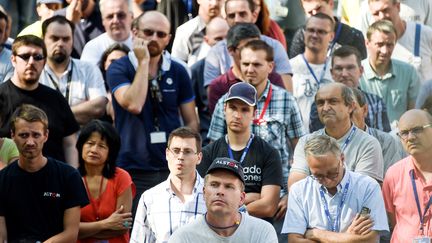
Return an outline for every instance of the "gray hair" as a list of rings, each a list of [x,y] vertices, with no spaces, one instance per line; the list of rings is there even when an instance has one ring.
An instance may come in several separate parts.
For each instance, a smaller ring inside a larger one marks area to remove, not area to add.
[[[304,147],[304,152],[306,157],[310,156],[314,157],[318,157],[331,153],[338,157],[341,155],[341,150],[339,145],[335,139],[329,136],[325,135],[313,135],[306,143]]]
[[[113,1],[122,1],[126,3],[128,7],[128,9],[131,13],[133,9],[132,8],[132,3],[131,5],[130,0],[100,0],[99,3],[99,7],[100,11],[102,14],[103,16],[104,9],[104,5],[106,2]]]

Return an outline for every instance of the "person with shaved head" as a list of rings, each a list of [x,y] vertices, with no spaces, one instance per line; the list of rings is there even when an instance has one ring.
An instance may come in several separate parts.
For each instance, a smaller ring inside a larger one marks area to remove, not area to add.
[[[185,125],[198,132],[199,126],[195,110],[194,96],[189,75],[185,67],[171,58],[169,53],[165,49],[170,39],[170,24],[168,20],[162,13],[155,11],[149,11],[138,17],[136,28],[133,31],[133,51],[112,63],[107,72],[107,80],[113,95],[113,107],[115,115],[115,126],[118,130],[122,138],[122,144],[117,162],[119,166],[128,171],[137,187],[137,195],[141,195],[143,191],[158,184],[167,178],[169,172],[165,156],[168,134],[181,125],[181,118]],[[134,203],[134,209],[140,197],[136,197]]]
[[[406,112],[401,116],[398,126],[399,131],[398,134],[405,149],[409,156],[401,160],[389,168],[386,174],[382,188],[386,210],[389,219],[390,227],[393,231],[392,235],[391,242],[431,242],[432,230],[431,210],[430,210],[432,187],[431,188],[432,174],[432,116],[426,111],[413,109]]]

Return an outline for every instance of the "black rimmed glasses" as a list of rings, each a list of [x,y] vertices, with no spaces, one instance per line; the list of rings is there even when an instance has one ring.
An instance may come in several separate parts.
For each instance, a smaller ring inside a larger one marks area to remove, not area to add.
[[[410,129],[404,130],[399,131],[397,134],[401,139],[406,140],[408,137],[410,133],[415,136],[416,136],[423,132],[425,128],[432,127],[432,124],[427,124],[423,126],[420,126],[414,127]]]
[[[184,157],[190,157],[198,153],[196,152],[188,149],[182,150],[179,148],[168,148],[168,149],[174,156],[178,158],[183,152],[183,154]]]
[[[140,29],[147,37],[151,37],[152,36],[156,33],[156,36],[161,39],[167,37],[168,33],[162,32],[164,31],[158,31],[149,29],[145,28],[147,29]]]
[[[325,175],[315,175],[311,174],[310,177],[315,180],[320,181],[322,181],[327,178],[328,179],[332,180],[338,177],[340,172],[341,161],[340,160],[336,172],[332,172],[328,173]]]
[[[23,60],[27,62],[29,61],[30,57],[33,57],[33,60],[36,61],[41,61],[45,59],[45,57],[41,54],[35,54],[26,53],[22,54],[17,54],[15,55],[19,57]]]

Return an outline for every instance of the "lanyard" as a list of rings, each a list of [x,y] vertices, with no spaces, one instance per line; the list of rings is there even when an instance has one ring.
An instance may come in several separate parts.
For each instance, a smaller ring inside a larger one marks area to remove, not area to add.
[[[308,62],[305,57],[303,53],[302,56],[302,57],[309,71],[312,75],[314,79],[318,85],[319,88],[320,83],[324,76],[326,71],[327,63],[327,57],[320,77],[320,79],[318,79],[316,75]]]
[[[421,211],[419,199],[418,195],[415,181],[414,176],[414,170],[411,170],[410,173],[411,179],[414,195],[416,202],[418,212],[420,220],[420,229],[422,236],[424,233],[424,218],[428,210],[432,203],[432,195],[430,198],[428,202],[425,207],[423,214],[421,214]]]
[[[163,71],[159,70],[158,75],[158,77],[151,80],[151,83],[149,87],[151,96],[152,103],[153,123],[154,126],[156,131],[159,131],[160,127],[160,124],[158,118],[158,108],[159,104],[163,101],[163,97],[161,92],[160,89],[159,83],[161,82],[162,78],[162,72]]]
[[[100,205],[100,201],[102,194],[103,185],[104,177],[102,176],[99,189],[99,194],[98,199],[93,199],[95,200],[94,204],[93,202],[90,203],[92,207],[93,211],[94,214],[97,221],[101,220],[100,219],[100,215],[99,211]],[[87,176],[83,176],[83,178],[86,190],[89,198],[93,198],[92,197],[90,193],[89,188],[86,177]],[[97,202],[97,206],[95,205]]]
[[[74,64],[73,60],[71,58],[71,69],[68,73],[68,75],[66,89],[65,97],[69,104],[71,104],[70,101],[70,89],[72,77],[73,70]],[[51,82],[54,86],[57,91],[61,93],[58,83],[54,81],[53,77],[47,72],[48,76],[49,77]]]
[[[327,54],[328,58],[330,56],[333,49],[335,45],[336,44],[341,32],[342,27],[342,23],[340,22],[339,21],[337,28],[334,39],[332,41],[331,46],[330,44],[329,49]]]
[[[345,186],[343,190],[343,192],[341,200],[336,212],[336,218],[334,222],[333,221],[331,217],[330,212],[328,206],[327,200],[325,199],[324,192],[321,186],[319,190],[322,202],[324,207],[324,211],[326,215],[329,225],[330,223],[331,228],[330,230],[334,232],[339,232],[340,228],[340,220],[342,208],[346,199],[349,186],[350,182],[349,178],[348,181]]]
[[[348,145],[352,138],[357,128],[358,127],[353,126],[353,127],[350,132],[348,136],[345,140],[341,147],[341,151],[344,152],[344,151]]]
[[[169,202],[169,215],[170,233],[170,237],[173,233],[173,229],[172,216],[171,204],[171,200],[174,198],[172,195],[169,199],[168,204]],[[198,211],[199,199],[200,193],[197,193],[197,195],[195,203],[194,219],[196,219],[197,213],[198,215]],[[180,227],[182,225],[177,225],[177,227]],[[182,221],[180,217],[180,219],[180,224]],[[198,180],[198,179],[199,178],[195,179]]]
[[[265,114],[269,104],[271,100],[272,92],[272,86],[270,83],[269,88],[269,90],[266,98],[265,103],[263,107],[263,109],[259,117],[259,118],[253,120],[253,124],[258,125],[262,125],[266,123],[266,122],[263,118]]]
[[[246,156],[250,146],[254,137],[254,133],[253,135],[252,133],[247,144],[244,150],[240,159],[239,163],[243,165],[243,162]],[[228,138],[226,135],[226,138],[228,146],[228,152],[231,159],[234,159],[233,153],[231,147],[230,147]]]

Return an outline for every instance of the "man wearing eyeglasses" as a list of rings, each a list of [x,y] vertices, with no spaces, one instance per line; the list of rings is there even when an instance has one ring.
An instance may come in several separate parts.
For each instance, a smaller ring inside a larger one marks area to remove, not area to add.
[[[189,75],[185,67],[173,59],[165,49],[171,36],[169,35],[170,25],[168,20],[162,13],[155,11],[149,11],[138,17],[137,28],[133,31],[134,37],[133,51],[126,56],[115,61],[111,64],[107,72],[107,80],[113,95],[113,106],[115,114],[115,126],[118,130],[122,138],[122,144],[117,161],[118,165],[129,172],[136,186],[138,195],[165,180],[169,173],[165,153],[168,134],[175,129],[181,126],[181,118],[184,125],[189,127],[196,131],[200,131],[195,108],[194,96]],[[134,201],[135,209],[139,198],[136,197]]]
[[[131,236],[130,243],[153,242],[167,242],[171,235],[180,227],[188,223],[207,211],[203,195],[203,189],[204,181],[196,170],[196,166],[201,162],[202,155],[201,150],[201,137],[197,132],[187,127],[181,127],[170,133],[165,153],[170,173],[167,180],[148,190],[143,193],[140,199]]]
[[[325,14],[321,13],[312,16],[307,20],[305,30],[305,51],[291,59],[290,60],[293,72],[293,94],[297,101],[301,111],[304,126],[307,132],[309,131],[309,116],[314,97],[321,84],[328,83],[332,78],[330,72],[330,61],[327,57],[327,50],[334,36],[334,23],[332,18]]]
[[[307,141],[304,147],[304,152],[311,172],[310,176],[293,185],[289,194],[288,207],[282,232],[288,234],[289,243],[304,242],[377,242],[380,234],[388,231],[387,217],[384,212],[384,203],[379,184],[370,177],[353,172],[345,168],[345,157],[338,143],[335,139],[325,135],[317,135]]]
[[[132,39],[131,26],[133,17],[130,9],[129,8],[129,0],[100,0],[99,5],[100,11],[102,15],[102,23],[106,32],[91,40],[85,45],[81,55],[81,60],[89,62],[98,65],[102,56],[104,51],[113,44],[118,43],[122,43],[126,45],[132,50]]]
[[[1,123],[0,136],[10,137],[10,118],[13,112],[16,108],[24,103],[31,104],[40,108],[47,114],[49,123],[49,137],[43,149],[44,154],[55,159],[66,162],[75,167],[78,167],[78,155],[75,148],[76,140],[76,132],[80,129],[66,100],[59,92],[39,83],[38,80],[45,64],[47,52],[43,40],[33,35],[27,35],[16,38],[12,46],[12,53],[11,60],[15,70],[11,79],[0,85],[0,99],[4,104],[5,109],[0,111]]]
[[[430,210],[432,187],[430,186],[432,178],[432,165],[431,161],[432,155],[432,118],[430,114],[422,110],[409,110],[402,115],[398,125],[399,131],[398,135],[403,145],[409,156],[401,160],[389,168],[386,174],[383,185],[383,195],[390,226],[393,230],[391,242],[431,242],[432,236],[432,231],[431,208]]]

